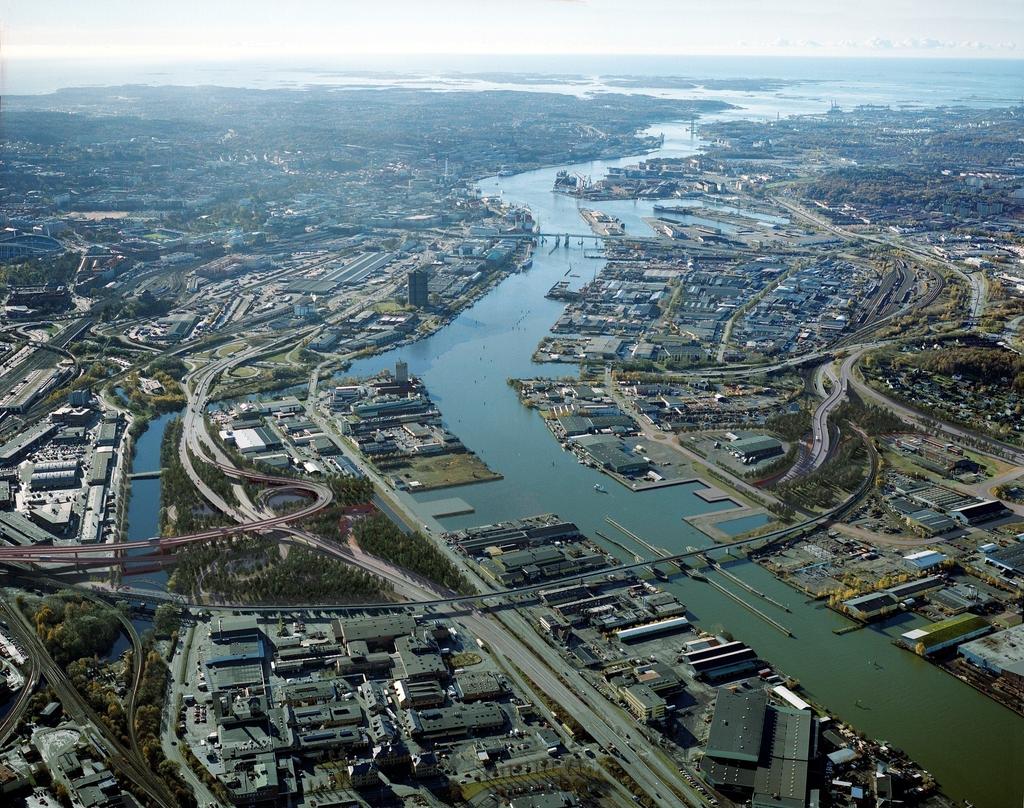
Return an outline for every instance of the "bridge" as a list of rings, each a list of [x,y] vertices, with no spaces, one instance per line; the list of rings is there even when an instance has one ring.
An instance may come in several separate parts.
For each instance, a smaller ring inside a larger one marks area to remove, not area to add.
[[[871,460],[871,469],[859,486],[846,500],[824,512],[810,517],[801,522],[760,535],[726,544],[690,549],[677,553],[544,581],[518,587],[459,595],[411,573],[406,573],[419,579],[425,588],[436,593],[437,598],[425,600],[391,601],[379,603],[319,604],[296,604],[285,607],[244,604],[187,604],[192,607],[210,610],[227,609],[242,609],[250,612],[275,613],[285,610],[315,609],[321,611],[339,612],[377,610],[385,611],[454,606],[471,608],[478,603],[483,608],[497,608],[523,597],[535,596],[542,590],[583,583],[625,573],[640,573],[656,564],[674,564],[682,570],[681,562],[691,558],[702,558],[715,551],[731,552],[734,548],[747,547],[757,550],[780,541],[793,539],[814,531],[844,515],[859,502],[871,488],[878,469],[878,459],[869,440],[866,444]],[[140,591],[124,587],[112,593],[96,592],[114,597],[127,595],[155,602],[173,601],[183,605],[181,597],[166,592]],[[361,566],[352,552],[336,546],[333,553]]]
[[[131,480],[158,479],[166,469],[165,467],[151,470],[133,473],[128,475],[127,479]]]
[[[249,532],[258,532],[298,522],[327,508],[333,500],[333,493],[329,486],[318,482],[267,475],[240,469],[222,463],[212,463],[227,476],[301,492],[312,497],[314,502],[292,512],[244,523],[208,529],[190,534],[133,541],[114,544],[80,545],[40,545],[9,547],[0,547],[0,563],[37,562],[51,563],[67,561],[77,567],[123,565],[127,562],[152,565],[171,560],[159,558],[180,546],[230,538]]]

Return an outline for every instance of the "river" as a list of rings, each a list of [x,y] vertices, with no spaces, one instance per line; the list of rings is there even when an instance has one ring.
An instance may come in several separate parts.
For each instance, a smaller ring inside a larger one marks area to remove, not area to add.
[[[130,494],[127,516],[127,541],[136,541],[160,537],[161,478],[133,479],[130,484]],[[161,443],[168,423],[176,417],[179,413],[165,413],[151,420],[144,431],[136,440],[131,473],[155,471],[161,468]],[[165,589],[168,576],[165,571],[154,571],[144,575],[131,576],[132,587]]]
[[[693,494],[700,485],[678,486],[640,493],[630,492],[564,453],[534,411],[521,406],[507,379],[545,375],[564,376],[575,372],[571,366],[533,364],[531,353],[563,310],[563,304],[542,297],[570,268],[583,279],[592,277],[604,261],[586,258],[577,243],[550,253],[550,243],[536,250],[532,270],[509,277],[438,333],[423,341],[357,362],[344,375],[370,375],[403,359],[424,382],[452,430],[505,479],[454,490],[475,508],[474,514],[442,520],[448,530],[551,511],[576,522],[590,535],[608,531],[605,515],[671,552],[712,543],[682,518],[730,506],[705,502]],[[832,632],[847,621],[824,607],[812,603],[756,565],[737,560],[730,571],[795,610],[791,615],[758,603],[795,633],[789,639],[706,585],[690,580],[666,584],[688,607],[696,623],[708,630],[727,630],[787,674],[798,678],[809,695],[865,734],[895,743],[936,775],[951,796],[969,799],[979,808],[1019,805],[1024,782],[1024,724],[1018,716],[910,653],[896,648],[890,641],[919,618],[908,616],[839,637]],[[610,167],[635,163],[636,157],[552,167],[480,182],[482,192],[529,206],[545,232],[587,232],[575,199],[550,191],[559,168],[598,178]],[[134,480],[128,518],[130,540],[158,535],[160,480]],[[650,233],[642,217],[652,215],[653,202],[586,202],[582,204],[620,217],[631,234]],[[156,419],[137,442],[133,472],[159,468],[159,445],[170,414]],[[664,147],[652,156],[681,156],[694,153],[699,145],[683,124],[665,124],[651,128],[666,135]],[[454,496],[451,490],[419,495],[413,501],[419,503]],[[165,585],[165,574],[148,578],[155,587]],[[604,483],[608,494],[596,494],[593,485]]]
[[[448,530],[551,511],[575,522],[590,535],[607,531],[606,514],[670,553],[712,542],[682,518],[729,505],[706,503],[693,493],[698,486],[678,486],[640,493],[630,492],[563,452],[535,412],[522,406],[507,382],[509,378],[574,374],[574,367],[533,364],[531,354],[564,306],[542,295],[570,269],[589,278],[604,262],[586,258],[576,242],[568,249],[542,246],[536,251],[532,269],[508,278],[438,333],[423,341],[354,363],[345,375],[369,375],[402,360],[423,380],[450,428],[504,480],[459,488],[454,493],[476,508],[473,514],[442,520]],[[796,635],[787,638],[705,584],[688,580],[666,585],[688,605],[697,624],[709,630],[728,630],[788,675],[798,678],[810,696],[863,732],[899,746],[936,775],[950,795],[971,800],[979,808],[998,808],[1019,803],[1024,786],[1024,724],[1018,716],[890,641],[919,618],[908,616],[839,637],[832,632],[847,621],[819,604],[806,602],[803,596],[754,564],[737,560],[730,571],[793,609],[793,613],[772,613]],[[587,232],[575,199],[550,191],[559,168],[599,178],[607,167],[634,163],[632,158],[547,168],[480,182],[482,192],[529,206],[545,232]],[[650,214],[651,202],[586,202],[582,204],[620,216],[631,234],[650,233],[641,218]],[[680,123],[652,128],[667,135],[664,146],[654,157],[692,154],[699,145]],[[415,496],[419,503],[452,496],[450,490]],[[594,493],[596,482],[606,483],[607,494]]]

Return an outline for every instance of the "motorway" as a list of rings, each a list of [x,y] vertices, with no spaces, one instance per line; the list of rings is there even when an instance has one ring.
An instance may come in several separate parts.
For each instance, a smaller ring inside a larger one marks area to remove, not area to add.
[[[213,506],[236,519],[239,524],[159,541],[161,551],[193,542],[217,540],[246,531],[284,531],[288,541],[298,541],[345,560],[388,581],[398,596],[418,605],[466,603],[516,597],[536,590],[538,586],[457,597],[382,560],[329,542],[290,525],[330,505],[331,490],[324,485],[239,471],[206,433],[205,413],[212,387],[225,371],[286,344],[294,344],[314,329],[305,331],[211,362],[191,372],[184,383],[189,398],[178,456],[197,488]],[[639,732],[635,723],[607,701],[578,671],[567,665],[554,648],[542,640],[518,613],[508,612],[496,619],[473,609],[457,618],[472,634],[485,642],[499,658],[511,663],[578,722],[604,749],[617,749],[623,766],[643,789],[664,805],[680,799],[690,805],[702,805],[706,802],[681,779],[674,765]],[[858,382],[853,371],[858,358],[873,345],[860,344],[843,361],[837,376],[832,364],[832,352],[824,351],[764,366],[705,371],[701,375],[731,376],[789,368],[826,360],[815,376],[819,391],[825,394],[823,378],[828,377],[832,386],[812,417],[813,443],[801,473],[809,473],[824,464],[832,445],[827,420],[852,387],[907,417],[921,417]],[[223,474],[273,485],[303,486],[313,497],[312,504],[285,517],[268,513],[250,501],[240,485],[235,486],[239,504],[230,504],[205,484],[194,468],[193,457],[215,465]],[[971,286],[970,323],[978,323],[984,306],[983,282],[934,257],[883,239],[848,232],[820,220],[798,208],[780,202],[793,213],[814,221],[818,226],[848,238],[888,244],[927,260],[942,264],[967,279]],[[153,547],[152,541],[95,547],[0,548],[0,561],[48,560],[50,556],[114,553]],[[63,672],[50,670],[51,662],[30,630],[25,644],[40,656],[42,671],[66,703],[65,708],[76,720],[96,722],[68,682],[59,683]],[[115,761],[132,779],[160,794],[163,785],[148,772],[135,771],[134,754],[105,739]],[[793,527],[747,541],[756,542],[788,537],[839,516],[849,503]],[[590,575],[545,582],[545,587],[582,580]],[[688,551],[664,559],[679,560],[704,551]],[[617,569],[639,569],[651,563],[645,561]],[[972,437],[968,432],[949,427],[963,437]],[[390,602],[378,605],[393,608],[400,605]],[[315,392],[315,380],[311,380],[310,391]],[[105,734],[101,722],[95,729]]]

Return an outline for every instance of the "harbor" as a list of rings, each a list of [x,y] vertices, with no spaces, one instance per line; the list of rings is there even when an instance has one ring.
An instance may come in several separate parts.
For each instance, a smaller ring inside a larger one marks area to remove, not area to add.
[[[475,509],[473,514],[433,521],[425,505],[444,494],[402,495],[405,502],[424,512],[424,521],[443,531],[496,522],[546,510],[562,514],[592,536],[602,529],[606,513],[669,553],[714,544],[684,518],[734,507],[730,501],[707,502],[695,493],[705,487],[696,483],[638,493],[613,485],[597,505],[594,487],[604,476],[562,450],[535,412],[522,406],[507,379],[567,375],[570,368],[536,364],[530,358],[539,340],[562,313],[563,304],[544,295],[585,259],[579,244],[537,250],[531,271],[511,276],[443,330],[413,345],[356,362],[350,372],[367,376],[404,359],[432,390],[452,427],[504,480],[460,489],[460,496]],[[662,586],[685,601],[696,622],[708,630],[727,631],[755,647],[758,653],[799,679],[808,693],[869,736],[888,739],[934,773],[952,796],[971,796],[977,808],[1000,808],[1024,787],[1024,776],[1015,765],[1022,751],[996,739],[1019,737],[1019,717],[922,660],[895,647],[890,640],[899,634],[899,625],[882,625],[838,637],[833,631],[850,623],[818,603],[795,605],[785,619],[793,637],[771,628],[745,607],[714,588],[677,575]],[[608,166],[635,163],[636,156],[547,169],[480,181],[481,192],[529,206],[544,232],[578,232],[582,226],[576,198],[551,192],[556,172],[567,168],[589,176],[601,176]],[[731,573],[781,603],[792,602],[797,593],[759,566],[741,560],[729,566]],[[653,202],[587,203],[623,219],[632,234],[650,233],[642,218],[653,213]],[[682,123],[656,127],[667,132],[663,154],[691,155],[699,146]],[[957,726],[962,741],[955,750],[941,741],[950,723]],[[605,548],[626,562],[633,554],[612,543]],[[884,671],[866,664],[868,658],[882,662]]]

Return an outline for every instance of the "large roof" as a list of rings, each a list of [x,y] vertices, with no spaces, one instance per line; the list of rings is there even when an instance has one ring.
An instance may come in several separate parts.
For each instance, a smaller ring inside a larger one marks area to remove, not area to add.
[[[767,706],[767,695],[762,691],[747,693],[739,693],[724,689],[719,689],[713,720],[708,738],[706,755],[716,758],[752,762],[759,760]]]

